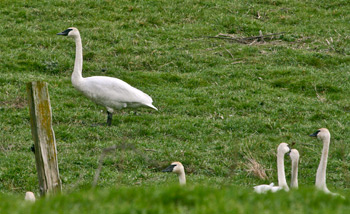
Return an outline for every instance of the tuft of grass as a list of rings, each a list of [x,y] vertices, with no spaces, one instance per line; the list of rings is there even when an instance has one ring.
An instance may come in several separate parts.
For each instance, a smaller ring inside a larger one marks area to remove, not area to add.
[[[247,157],[246,160],[248,163],[245,164],[246,168],[247,168],[246,170],[248,173],[248,175],[253,175],[258,178],[262,180],[266,180],[268,178],[266,174],[265,170],[262,165],[258,163],[255,159],[251,157]]]

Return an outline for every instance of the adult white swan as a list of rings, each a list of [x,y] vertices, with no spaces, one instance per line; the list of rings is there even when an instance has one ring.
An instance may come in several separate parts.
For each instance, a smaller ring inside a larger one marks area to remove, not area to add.
[[[316,176],[316,180],[315,184],[317,188],[327,193],[334,195],[338,195],[338,194],[330,192],[327,187],[326,182],[326,172],[328,156],[329,149],[330,143],[330,138],[331,136],[329,130],[326,128],[321,128],[314,133],[308,136],[314,137],[318,137],[316,138],[323,141],[323,146],[322,153],[319,165],[317,171]]]
[[[107,125],[110,126],[112,122],[112,118],[114,110],[119,110],[123,108],[134,108],[143,106],[152,108],[156,110],[158,109],[152,105],[153,100],[150,96],[139,90],[131,86],[127,83],[119,79],[110,77],[102,76],[96,76],[84,78],[82,76],[83,57],[82,50],[82,44],[80,34],[77,28],[71,27],[56,35],[68,36],[75,39],[76,47],[76,53],[75,60],[74,69],[71,80],[73,85],[77,90],[81,92],[87,97],[96,103],[105,107],[106,107],[108,116],[107,117]]]
[[[178,176],[180,185],[184,185],[186,184],[186,180],[184,166],[179,162],[172,162],[174,163],[170,163],[172,164],[165,169],[161,171],[166,172],[173,172],[177,174]]]
[[[259,185],[254,187],[254,191],[258,193],[264,193],[268,191],[275,192],[279,190],[284,189],[285,191],[289,191],[289,188],[286,181],[284,163],[284,158],[285,154],[291,151],[291,150],[288,144],[286,143],[280,143],[277,149],[277,162],[278,182],[278,186],[274,186],[273,182],[269,185]]]
[[[291,181],[291,188],[298,188],[298,164],[300,155],[299,154],[298,150],[294,149],[291,149],[290,156],[292,163]]]

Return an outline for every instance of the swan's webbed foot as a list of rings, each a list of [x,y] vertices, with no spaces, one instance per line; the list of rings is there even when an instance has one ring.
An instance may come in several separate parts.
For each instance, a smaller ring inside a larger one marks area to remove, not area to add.
[[[108,111],[107,112],[108,116],[107,117],[107,126],[111,126],[112,122],[112,118],[113,114]]]

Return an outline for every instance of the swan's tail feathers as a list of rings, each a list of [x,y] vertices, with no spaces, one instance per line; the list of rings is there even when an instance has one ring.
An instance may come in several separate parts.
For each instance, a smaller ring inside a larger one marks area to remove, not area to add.
[[[159,110],[154,106],[151,104],[145,104],[146,106],[156,110],[157,111]]]
[[[272,186],[270,187],[274,186],[274,183],[270,183],[269,186]]]

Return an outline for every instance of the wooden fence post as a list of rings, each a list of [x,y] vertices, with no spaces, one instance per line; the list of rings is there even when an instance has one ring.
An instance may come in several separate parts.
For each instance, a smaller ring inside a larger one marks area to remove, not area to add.
[[[36,82],[29,82],[27,85],[27,89],[31,121],[31,129],[34,142],[36,165],[38,176],[41,197],[48,194],[54,194],[61,191],[62,189],[58,166],[56,145],[54,133],[52,126],[52,115],[47,83],[45,82],[40,81]]]

